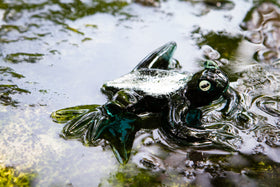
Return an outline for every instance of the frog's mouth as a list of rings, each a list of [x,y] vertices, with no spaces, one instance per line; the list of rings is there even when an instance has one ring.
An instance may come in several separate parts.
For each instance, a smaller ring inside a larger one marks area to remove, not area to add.
[[[223,92],[224,95],[228,90],[229,88],[229,82],[228,82]]]
[[[228,90],[229,86],[229,83],[228,78],[225,74],[221,73],[217,75],[219,76],[214,80],[217,82],[216,88],[217,86],[217,90],[218,89],[224,90],[221,92],[224,93]]]

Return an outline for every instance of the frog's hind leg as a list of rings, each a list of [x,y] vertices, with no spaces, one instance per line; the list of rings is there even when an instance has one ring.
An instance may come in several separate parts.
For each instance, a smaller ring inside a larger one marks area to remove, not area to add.
[[[132,71],[135,71],[143,68],[152,69],[162,69],[166,70],[175,69],[180,69],[181,67],[179,63],[176,59],[172,58],[174,52],[177,46],[175,42],[170,42],[166,44],[157,49],[144,58]]]
[[[56,111],[51,114],[51,116],[54,122],[59,123],[65,123],[71,120],[91,111],[95,111],[100,105],[80,105],[82,106],[78,106],[61,109]]]
[[[81,139],[82,142],[86,142],[85,141],[84,137],[87,130],[92,124],[93,123],[92,119],[95,117],[98,112],[96,111],[91,111],[77,117],[69,121],[64,127],[62,132],[63,132],[62,136],[66,139]]]
[[[98,111],[99,105],[81,105],[83,106],[79,106],[67,108],[56,111],[51,114],[51,116],[55,122],[60,123],[66,123],[66,124],[63,129],[63,133],[62,136],[66,139],[81,138],[84,134],[88,127],[92,122],[91,123],[92,118],[96,115],[97,111]]]

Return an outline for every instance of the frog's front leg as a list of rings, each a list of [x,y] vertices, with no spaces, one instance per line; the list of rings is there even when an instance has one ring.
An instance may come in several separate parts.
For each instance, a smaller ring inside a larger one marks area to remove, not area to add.
[[[101,106],[101,111],[103,114],[96,119],[94,119],[94,123],[90,127],[87,133],[86,139],[90,142],[94,142],[100,139],[104,139],[108,141],[116,157],[120,163],[125,163],[128,161],[136,132],[141,128],[148,122],[150,124],[157,124],[159,120],[160,116],[156,114],[152,113],[144,113],[138,112],[143,110],[143,106],[139,103],[143,102],[143,97],[131,90],[120,90],[113,96],[112,100]]]
[[[169,121],[170,125],[174,128],[176,126],[186,126],[190,127],[201,128],[201,124],[202,112],[199,108],[190,108],[189,104],[190,103],[183,100],[180,100],[180,102],[176,102],[171,104],[170,106],[169,117]]]

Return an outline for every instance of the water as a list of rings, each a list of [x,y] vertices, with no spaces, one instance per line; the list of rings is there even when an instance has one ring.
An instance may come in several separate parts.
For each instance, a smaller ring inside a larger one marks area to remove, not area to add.
[[[145,184],[162,185],[194,184],[199,186],[224,185],[248,186],[263,185],[279,185],[279,107],[279,41],[279,26],[280,8],[276,4],[242,0],[224,1],[189,1],[169,0],[159,2],[159,6],[145,6],[139,3],[127,1],[84,1],[76,0],[69,2],[60,0],[43,1],[0,1],[1,24],[0,31],[1,50],[0,73],[0,164],[8,166],[12,166],[21,171],[31,170],[38,174],[33,183],[39,186],[64,186],[68,185],[79,186],[141,185]],[[177,41],[178,47],[174,55],[180,62],[184,71],[195,72],[201,69],[201,61],[208,59],[218,60],[222,68],[228,75],[232,86],[240,97],[239,108],[226,119],[217,110],[223,104],[218,102],[213,106],[204,108],[203,124],[211,131],[208,142],[183,147],[170,142],[157,130],[141,130],[136,136],[130,161],[126,166],[120,166],[108,146],[86,147],[77,141],[65,140],[59,136],[64,125],[54,123],[50,117],[51,112],[66,107],[89,104],[103,104],[106,100],[99,90],[104,82],[117,78],[133,69],[145,55],[169,41]]]

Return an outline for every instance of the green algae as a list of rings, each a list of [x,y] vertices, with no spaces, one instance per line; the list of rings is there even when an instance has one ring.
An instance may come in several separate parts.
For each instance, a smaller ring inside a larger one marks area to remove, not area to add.
[[[233,59],[239,46],[239,44],[242,40],[243,39],[242,35],[238,35],[234,36],[233,35],[223,31],[214,32],[216,31],[210,31],[206,33],[202,33],[200,28],[196,28],[192,33],[193,34],[197,34],[201,37],[195,37],[196,43],[200,48],[205,45],[208,45],[220,53],[221,57],[221,58],[225,58],[229,60]]]
[[[5,77],[11,76],[12,77],[20,79],[25,77],[24,76],[24,75],[17,73],[11,68],[2,66],[0,66],[0,74]],[[2,79],[4,78],[0,79],[2,81],[5,79]]]
[[[10,67],[0,66],[0,90],[0,104],[5,105],[17,106],[19,102],[17,100],[13,99],[12,95],[19,94],[30,94],[31,92],[26,89],[21,88],[17,85],[12,83],[12,80],[15,79],[21,79],[25,77],[25,76],[16,72],[11,68]]]
[[[6,55],[7,56],[3,59],[6,61],[12,63],[20,63],[22,62],[35,63],[39,61],[43,58],[44,54],[36,53],[26,53],[20,52],[18,53],[14,53]]]
[[[113,173],[111,173],[109,177],[107,179],[103,179],[103,181],[98,185],[101,186],[112,186],[116,187],[129,186],[133,187],[142,186],[153,186],[157,187],[162,186],[162,182],[158,174],[154,174],[143,169],[141,169],[137,168],[134,164],[127,164],[127,165],[120,167],[119,168],[117,172]]]
[[[11,167],[0,166],[0,186],[5,186],[10,187],[14,186],[23,187],[28,187],[32,185],[32,181],[35,179],[36,175],[35,173],[23,172],[17,171],[15,168]]]
[[[47,1],[40,3],[27,3],[23,1],[18,1],[14,3],[0,3],[0,8],[7,10],[5,14],[4,19],[6,21],[10,20],[9,14],[13,9],[16,13],[20,13],[26,10],[30,11],[40,10],[47,6],[52,6],[57,5],[61,10],[54,10],[50,9],[44,12],[37,14],[32,15],[32,18],[41,18],[52,21],[55,23],[65,25],[65,20],[71,20],[73,21],[86,16],[92,15],[98,13],[109,13],[115,15],[119,13],[125,5],[126,6],[130,4],[125,1],[112,0],[110,1],[98,0],[88,3],[86,3],[80,0],[75,0],[72,2],[63,3],[65,2],[58,0],[50,0],[52,1]]]

